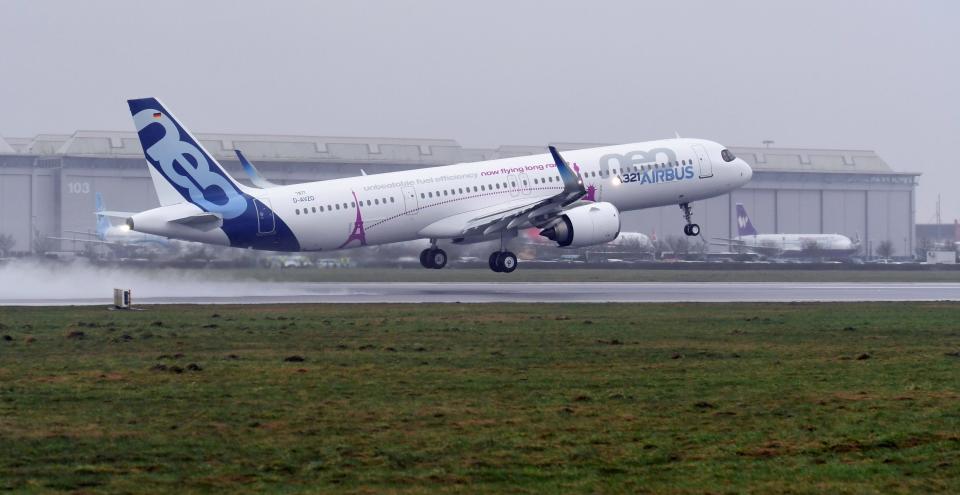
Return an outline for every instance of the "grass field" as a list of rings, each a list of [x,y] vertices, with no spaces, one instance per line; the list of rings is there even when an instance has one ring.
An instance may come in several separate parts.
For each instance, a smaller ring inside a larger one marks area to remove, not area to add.
[[[0,491],[102,493],[266,492],[437,493],[600,493],[839,493],[960,492],[960,303],[902,304],[584,305],[346,305],[152,307],[145,311],[110,312],[100,308],[0,308]]]

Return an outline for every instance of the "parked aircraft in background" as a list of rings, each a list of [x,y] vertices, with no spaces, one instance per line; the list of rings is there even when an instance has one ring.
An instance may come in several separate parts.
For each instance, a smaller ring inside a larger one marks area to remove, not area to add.
[[[774,257],[790,257],[845,258],[852,256],[858,252],[860,247],[859,240],[852,240],[848,237],[840,234],[759,234],[753,225],[743,205],[739,203],[736,206],[737,216],[738,236],[732,239],[716,238],[712,244],[727,245],[733,250],[764,255]]]
[[[506,242],[517,235],[517,230],[534,227],[560,247],[581,247],[611,242],[620,233],[620,212],[674,204],[682,209],[686,235],[699,235],[700,227],[692,221],[692,202],[727,193],[751,180],[752,169],[715,141],[680,138],[563,152],[549,146],[551,153],[290,185],[261,184],[268,187],[249,187],[236,182],[156,98],[128,100],[161,207],[126,216],[126,224],[138,232],[212,244],[273,251],[325,251],[429,238],[432,245],[421,253],[420,260],[425,268],[441,268],[447,264],[447,254],[437,246],[440,239],[460,244],[500,240],[500,248],[488,257],[491,270],[511,273],[517,266],[516,256],[505,248]]]

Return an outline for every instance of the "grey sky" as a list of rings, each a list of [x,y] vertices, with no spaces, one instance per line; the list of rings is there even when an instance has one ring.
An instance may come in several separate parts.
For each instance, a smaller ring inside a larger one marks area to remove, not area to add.
[[[197,132],[456,138],[462,145],[543,144],[551,141],[626,142],[672,136],[675,131],[732,145],[754,145],[771,138],[780,146],[875,149],[899,171],[921,171],[917,221],[931,222],[937,193],[943,194],[944,219],[960,216],[957,145],[960,134],[960,28],[960,1],[817,1],[523,2],[479,2],[257,2],[5,1],[0,4],[0,70],[0,136],[29,136],[39,133],[69,133],[79,129],[133,130],[124,100],[129,97],[159,96]]]

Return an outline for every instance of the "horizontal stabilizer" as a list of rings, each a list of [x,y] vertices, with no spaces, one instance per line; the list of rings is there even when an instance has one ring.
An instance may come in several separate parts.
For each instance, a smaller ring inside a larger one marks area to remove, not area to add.
[[[118,243],[93,239],[70,238],[66,237],[59,237],[49,236],[47,238],[53,240],[77,242],[96,244],[111,245],[118,245]]]
[[[135,214],[133,212],[109,211],[103,210],[105,211],[97,211],[94,213],[98,216],[103,216],[117,218],[128,218]]]

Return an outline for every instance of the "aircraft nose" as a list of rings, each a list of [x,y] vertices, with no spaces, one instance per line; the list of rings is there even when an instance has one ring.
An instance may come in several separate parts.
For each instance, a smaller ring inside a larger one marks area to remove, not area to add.
[[[745,183],[750,181],[753,173],[752,169],[747,162],[741,159],[738,159],[741,176],[744,182]]]

